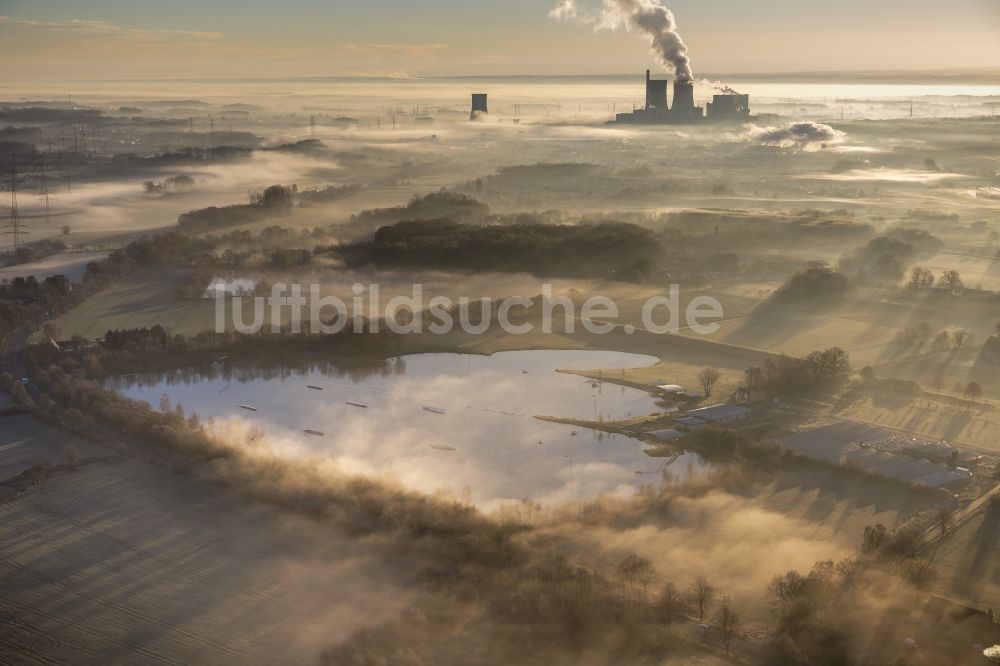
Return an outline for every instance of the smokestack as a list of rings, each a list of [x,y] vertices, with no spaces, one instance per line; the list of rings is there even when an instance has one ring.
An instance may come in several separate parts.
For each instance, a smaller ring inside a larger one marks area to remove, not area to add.
[[[478,114],[488,115],[487,94],[481,93],[472,93],[472,102],[470,116],[470,120],[474,120]]]
[[[674,98],[672,112],[679,113],[689,114],[695,111],[693,85],[690,81],[677,79],[674,84]]]

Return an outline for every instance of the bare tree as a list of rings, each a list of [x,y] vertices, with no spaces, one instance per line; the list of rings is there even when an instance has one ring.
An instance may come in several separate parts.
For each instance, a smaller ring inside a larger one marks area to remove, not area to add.
[[[952,349],[955,351],[959,351],[972,343],[972,334],[968,331],[964,329],[958,329],[952,333]]]
[[[960,294],[964,289],[964,283],[959,272],[954,270],[947,270],[942,275],[940,281],[952,294]]]
[[[674,616],[682,611],[684,604],[683,596],[678,588],[672,582],[668,582],[661,592],[658,602],[658,606],[662,617],[668,625],[672,623]]]
[[[731,607],[727,601],[722,606],[719,611],[716,618],[716,624],[722,635],[725,651],[729,653],[732,641],[738,632],[740,627],[740,620],[739,616]]]
[[[831,379],[835,380],[844,375],[849,374],[852,370],[849,354],[840,347],[831,347],[822,353],[822,362],[824,371],[828,374]]]
[[[863,540],[861,549],[863,553],[871,553],[880,549],[885,542],[888,535],[888,532],[885,526],[881,524],[877,524],[873,526],[869,525],[864,528]]]
[[[624,559],[618,566],[618,573],[620,577],[625,583],[631,587],[641,587],[643,596],[645,598],[647,588],[655,576],[655,569],[651,561],[635,554],[631,554]]]
[[[939,395],[944,387],[946,382],[944,373],[944,369],[940,369],[940,370],[936,372],[932,379],[932,385],[933,387]]]
[[[712,394],[716,385],[721,377],[720,372],[714,368],[709,367],[704,369],[699,373],[698,378],[705,396],[709,398]]]
[[[931,352],[940,352],[947,351],[952,346],[951,335],[946,331],[940,331],[933,339],[931,343]]]
[[[693,603],[697,605],[699,610],[699,619],[704,620],[705,609],[711,605],[714,599],[715,593],[715,588],[708,580],[705,576],[699,576],[692,584],[690,591],[690,595]]]
[[[912,560],[903,569],[903,576],[919,590],[924,590],[934,581],[937,575],[935,570],[930,564],[923,560]]]
[[[948,508],[944,507],[939,509],[936,521],[940,531],[940,535],[943,540],[952,522],[952,511]]]
[[[936,280],[932,272],[926,269],[918,266],[913,268],[911,272],[911,276],[908,285],[911,289],[923,289],[930,288]]]
[[[823,352],[819,351],[813,351],[805,358],[806,365],[814,383],[819,384],[822,379],[825,368],[825,364]]]

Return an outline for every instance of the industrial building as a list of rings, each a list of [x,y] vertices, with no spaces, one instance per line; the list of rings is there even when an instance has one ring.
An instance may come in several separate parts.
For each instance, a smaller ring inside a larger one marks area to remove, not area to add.
[[[713,101],[707,104],[707,116],[711,119],[749,119],[750,115],[749,98],[749,94],[740,94],[733,91],[727,91],[721,94],[717,94],[713,96]]]
[[[685,417],[676,420],[676,424],[681,428],[688,431],[695,430],[710,424],[721,425],[731,423],[751,417],[751,412],[749,408],[729,403],[704,407],[688,411]]]
[[[673,104],[669,105],[668,94],[669,80],[651,78],[650,70],[646,70],[646,90],[644,107],[627,113],[617,113],[614,123],[633,124],[688,124],[709,121],[745,121],[750,119],[750,108],[749,95],[737,93],[728,89],[713,96],[713,101],[707,104],[707,111],[695,105],[694,96],[694,87],[692,81],[676,80],[673,84]]]
[[[700,419],[706,422],[719,424],[724,423],[729,423],[750,417],[751,412],[748,408],[738,405],[727,403],[709,406],[693,410],[687,412],[687,416]]]
[[[488,115],[487,94],[483,93],[473,93],[471,103],[470,120],[475,120],[478,114]]]
[[[930,488],[958,486],[967,482],[971,476],[970,469],[937,461],[946,460],[957,462],[977,459],[975,452],[963,451],[940,443],[928,442],[866,424],[854,422],[840,422],[830,425],[793,433],[777,439],[781,447],[797,455],[819,462],[854,468],[910,484]]]

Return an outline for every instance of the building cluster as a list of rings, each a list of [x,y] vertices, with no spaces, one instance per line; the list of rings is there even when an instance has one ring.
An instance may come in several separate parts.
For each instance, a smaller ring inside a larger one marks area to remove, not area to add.
[[[712,101],[707,103],[704,109],[695,105],[693,81],[677,80],[673,82],[673,103],[669,105],[668,90],[671,82],[667,79],[652,79],[650,70],[646,70],[645,106],[632,112],[616,113],[614,123],[635,124],[688,124],[700,122],[744,122],[750,120],[750,97],[727,88],[714,95]],[[489,114],[486,93],[473,93],[469,120],[475,120]]]
[[[650,71],[646,69],[646,94],[644,107],[630,112],[617,114],[614,122],[628,124],[687,124],[704,121],[744,121],[750,119],[749,95],[737,93],[728,89],[714,96],[704,109],[695,105],[694,96],[694,87],[692,81],[676,80],[673,85],[673,105],[668,104],[668,92],[669,80],[651,78]]]
[[[946,444],[910,438],[884,429],[856,422],[842,422],[826,426],[790,434],[779,439],[778,443],[784,448],[798,455],[817,461],[859,469],[877,475],[928,488],[955,487],[968,481],[972,475],[970,469],[962,465],[973,465],[979,456],[976,452],[957,449]]]
[[[726,425],[749,418],[752,411],[748,408],[740,405],[728,403],[699,408],[687,411],[684,416],[675,420],[676,428],[670,428],[647,433],[663,442],[674,441],[697,429],[710,425]],[[674,385],[667,385],[659,387],[664,395],[673,396],[689,395],[681,387]],[[669,390],[675,388],[683,390]]]

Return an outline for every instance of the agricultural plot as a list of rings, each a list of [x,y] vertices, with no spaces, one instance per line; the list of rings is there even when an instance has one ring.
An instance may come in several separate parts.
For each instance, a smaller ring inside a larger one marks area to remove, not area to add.
[[[54,255],[33,262],[0,268],[0,281],[7,280],[12,280],[17,277],[33,276],[36,280],[41,281],[54,275],[64,275],[69,281],[78,282],[85,271],[87,263],[97,261],[106,256],[107,252],[68,252]]]
[[[836,416],[884,426],[934,439],[948,442],[958,446],[993,452],[1000,452],[1000,443],[996,438],[997,429],[1000,425],[1000,416],[991,402],[981,402],[979,407],[967,401],[956,399],[935,399],[927,396],[914,400],[895,400],[891,398],[877,398],[868,396],[838,405],[833,412]]]
[[[84,303],[56,320],[55,325],[62,340],[78,335],[90,339],[101,338],[108,330],[147,327],[160,324],[177,333],[192,335],[214,327],[214,305],[212,299],[181,299],[177,291],[187,280],[189,273],[184,270],[153,270],[137,273],[124,282],[101,292],[88,299]]]
[[[27,415],[0,416],[0,481],[16,476],[32,466],[46,462],[53,464],[67,463],[67,446],[72,445],[76,450],[78,457],[82,460],[93,457],[107,456],[110,451],[106,448],[80,438],[69,435],[66,431],[40,423],[32,417]]]
[[[1000,523],[996,509],[989,507],[960,526],[943,541],[935,544],[930,554],[930,564],[935,567],[936,578],[931,588],[933,592],[962,602],[984,611],[991,609],[995,612],[1000,606],[1000,532]]]
[[[137,460],[83,468],[0,504],[0,653],[5,664],[246,664],[267,654],[270,663],[312,663],[322,647],[348,636],[352,630],[389,617],[410,599],[402,584],[409,566],[387,566],[364,539],[348,539],[307,521],[228,496],[195,480]]]

